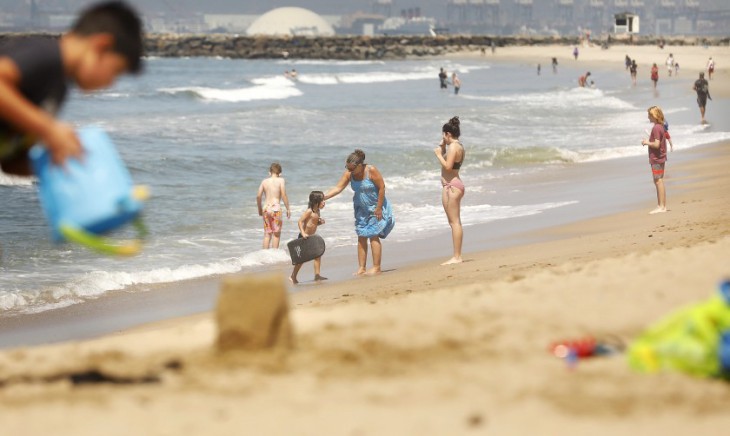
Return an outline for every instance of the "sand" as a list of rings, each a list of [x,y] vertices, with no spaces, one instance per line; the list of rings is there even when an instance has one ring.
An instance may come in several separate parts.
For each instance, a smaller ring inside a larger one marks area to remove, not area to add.
[[[708,298],[721,278],[730,276],[730,194],[730,156],[727,143],[685,150],[688,159],[667,169],[668,214],[648,215],[652,198],[640,209],[540,231],[543,242],[468,254],[463,264],[440,268],[439,261],[423,262],[383,274],[317,286],[292,295],[290,314],[295,333],[295,348],[256,352],[219,354],[216,350],[215,314],[211,313],[164,321],[92,340],[0,351],[0,414],[4,434],[149,435],[205,434],[210,435],[253,434],[431,435],[472,434],[650,435],[723,434],[730,424],[730,384],[673,373],[645,375],[632,372],[622,354],[582,360],[572,369],[546,351],[554,340],[586,336],[617,336],[627,343],[655,320],[685,304]],[[720,67],[730,61],[728,54],[716,56]],[[539,52],[526,52],[512,60],[530,59]],[[718,75],[711,87],[727,80]]]

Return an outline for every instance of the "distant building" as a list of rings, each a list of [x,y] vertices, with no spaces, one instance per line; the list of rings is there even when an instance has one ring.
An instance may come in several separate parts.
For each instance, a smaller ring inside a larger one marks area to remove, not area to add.
[[[285,7],[272,10],[259,17],[248,28],[246,33],[251,36],[255,35],[286,36],[302,35],[313,36],[333,36],[335,33],[334,28],[323,18],[317,14],[307,9],[295,7]]]
[[[623,13],[619,13],[614,16],[614,34],[638,34],[640,29],[639,22],[639,16],[625,12]]]

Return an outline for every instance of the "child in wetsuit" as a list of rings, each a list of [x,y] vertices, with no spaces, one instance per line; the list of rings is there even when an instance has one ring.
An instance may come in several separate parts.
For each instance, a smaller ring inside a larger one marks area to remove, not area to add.
[[[298,238],[302,238],[306,239],[311,235],[315,234],[319,225],[323,225],[326,221],[320,215],[321,209],[325,207],[324,193],[321,191],[312,191],[309,196],[309,200],[308,209],[303,213],[298,222],[299,232]],[[328,279],[320,275],[321,263],[321,256],[314,259],[314,281],[320,281]],[[294,284],[298,284],[297,275],[303,264],[303,263],[295,265],[292,273],[289,280]]]

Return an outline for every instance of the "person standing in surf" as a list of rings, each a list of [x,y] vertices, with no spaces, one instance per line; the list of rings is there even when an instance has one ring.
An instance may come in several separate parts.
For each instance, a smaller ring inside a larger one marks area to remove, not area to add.
[[[460,215],[460,204],[465,192],[465,187],[458,174],[465,157],[465,149],[459,140],[460,134],[460,122],[457,115],[442,126],[442,139],[438,147],[433,150],[440,164],[441,171],[442,197],[442,204],[452,231],[453,251],[453,257],[441,265],[448,265],[462,262],[462,254],[463,230]]]
[[[667,159],[666,134],[664,128],[665,119],[662,110],[657,106],[653,106],[648,109],[648,118],[654,125],[648,139],[642,140],[642,145],[648,146],[649,159],[657,195],[657,207],[648,213],[651,214],[663,213],[667,212],[666,203],[666,193],[663,181],[665,167],[665,163]]]
[[[279,247],[282,224],[282,220],[281,201],[283,201],[287,211],[287,218],[290,218],[290,211],[288,199],[286,192],[285,179],[280,176],[282,169],[279,163],[270,164],[269,177],[263,180],[258,189],[257,198],[258,214],[263,217],[265,233],[262,246],[263,249],[275,248]],[[263,206],[263,197],[265,197],[266,206]]]
[[[328,190],[325,196],[325,200],[332,198],[342,192],[348,183],[354,192],[353,200],[355,223],[355,230],[358,237],[358,269],[354,275],[375,274],[381,273],[382,249],[382,244],[380,240],[386,238],[395,225],[395,221],[391,206],[385,195],[385,183],[381,174],[376,167],[365,162],[365,153],[361,150],[357,149],[346,158],[345,170],[336,186]],[[368,240],[372,251],[373,266],[368,271],[367,266]]]

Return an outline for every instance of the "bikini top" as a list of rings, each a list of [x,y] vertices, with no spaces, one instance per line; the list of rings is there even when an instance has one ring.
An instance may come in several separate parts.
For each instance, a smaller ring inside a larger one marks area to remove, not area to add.
[[[462,145],[463,152],[461,161],[457,162],[454,162],[452,168],[454,170],[459,170],[464,160],[465,156],[465,150]],[[446,157],[444,154],[444,158]]]

